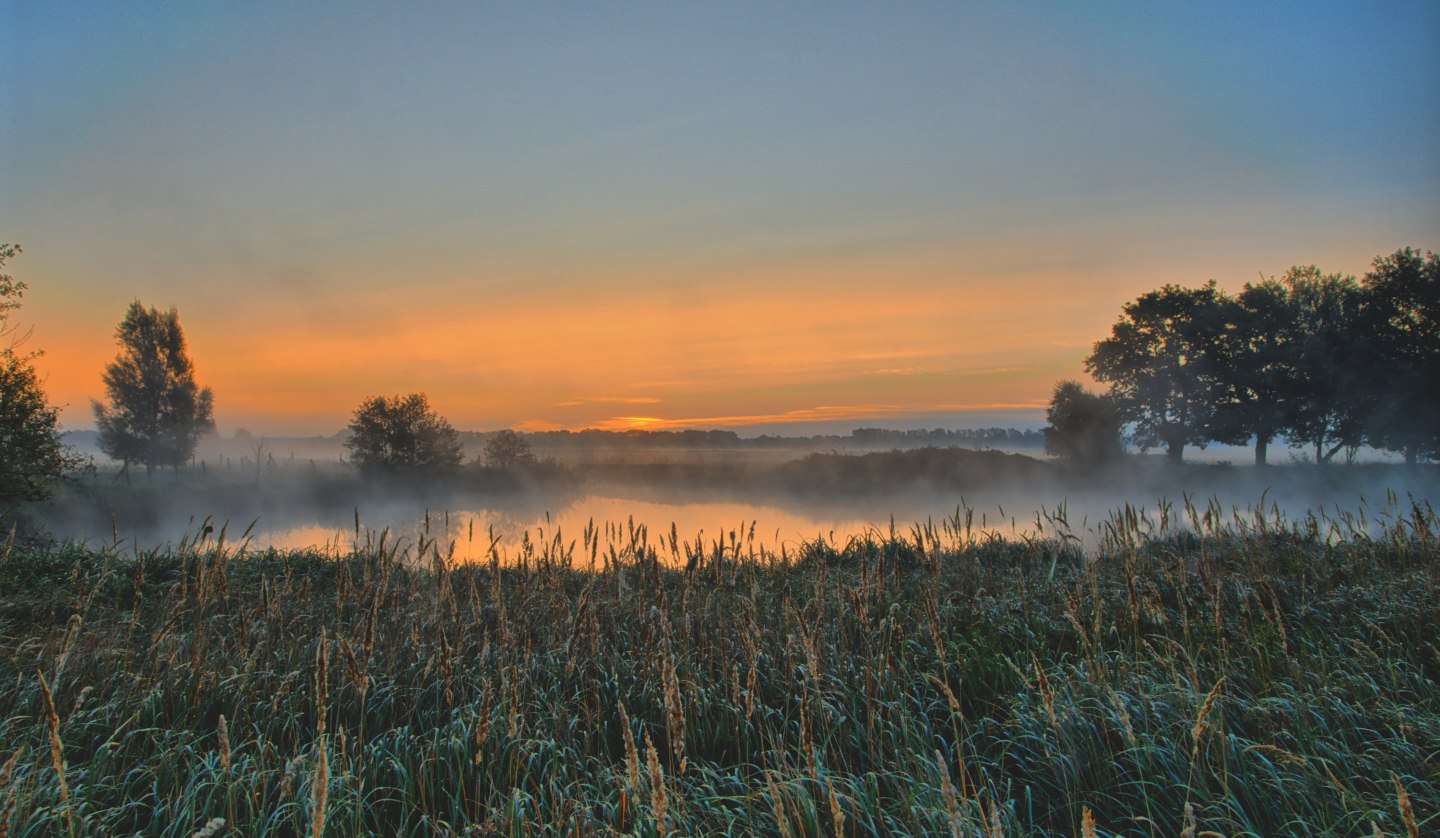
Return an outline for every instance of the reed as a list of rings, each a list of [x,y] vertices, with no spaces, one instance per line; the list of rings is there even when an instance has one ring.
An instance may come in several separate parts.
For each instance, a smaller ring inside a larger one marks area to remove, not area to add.
[[[641,526],[590,527],[579,546],[551,531],[509,547],[492,538],[486,564],[453,563],[427,538],[425,553],[388,533],[358,534],[354,549],[287,552],[248,550],[206,537],[178,549],[133,553],[111,546],[15,544],[0,568],[0,827],[7,835],[74,834],[192,835],[224,816],[214,834],[848,834],[1238,834],[1428,834],[1440,823],[1440,650],[1440,527],[1430,509],[1397,500],[1357,516],[1227,516],[1202,503],[1119,511],[1078,544],[1058,509],[1042,521],[1045,537],[1003,538],[978,532],[978,515],[772,549],[742,527],[707,545],[669,531],[658,548]]]

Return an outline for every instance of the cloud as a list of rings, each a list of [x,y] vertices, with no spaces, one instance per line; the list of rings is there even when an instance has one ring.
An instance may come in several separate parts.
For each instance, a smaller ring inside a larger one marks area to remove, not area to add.
[[[556,403],[557,407],[575,407],[593,404],[619,404],[636,405],[661,403],[661,399],[653,397],[629,397],[607,396],[595,396],[578,398]]]

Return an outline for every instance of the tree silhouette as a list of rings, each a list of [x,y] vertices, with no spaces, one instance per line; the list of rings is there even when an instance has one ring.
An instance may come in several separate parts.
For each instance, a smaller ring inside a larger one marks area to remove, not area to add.
[[[132,462],[144,463],[148,476],[156,466],[177,467],[191,458],[200,436],[213,429],[213,397],[209,387],[199,387],[175,307],[164,313],[153,307],[146,309],[138,300],[132,303],[115,333],[121,351],[102,373],[109,404],[91,403],[100,433],[99,446],[107,455],[124,462],[126,475]]]
[[[1282,430],[1292,443],[1301,442],[1313,448],[1316,464],[1330,462],[1341,449],[1362,445],[1369,402],[1364,378],[1373,373],[1373,346],[1360,321],[1362,298],[1359,285],[1353,277],[1322,273],[1313,266],[1292,268],[1285,278],[1295,319],[1288,349],[1291,389],[1294,399],[1286,426]]]
[[[1221,435],[1226,442],[1237,435],[1233,429],[1226,431],[1217,424],[1216,406],[1225,394],[1219,375],[1222,368],[1221,349],[1226,336],[1228,299],[1212,282],[1193,290],[1169,284],[1124,305],[1122,318],[1114,325],[1111,337],[1096,343],[1084,365],[1097,380],[1111,384],[1111,395],[1123,420],[1134,424],[1133,439],[1144,449],[1163,446],[1171,463],[1181,463],[1184,445],[1203,445]]]
[[[424,392],[400,397],[372,397],[361,403],[348,427],[350,433],[345,446],[355,464],[366,474],[440,472],[458,467],[462,458],[459,436],[446,420],[432,409]]]
[[[535,458],[528,441],[513,430],[506,429],[498,432],[487,442],[484,451],[487,464],[494,468],[509,469],[521,465],[533,463]]]
[[[49,405],[31,361],[40,353],[22,354],[17,350],[24,337],[15,337],[15,326],[9,322],[9,314],[18,308],[26,285],[0,273],[0,339],[6,342],[0,349],[0,502],[39,500],[49,496],[57,479],[68,469],[78,464],[78,458],[71,454],[60,440],[57,409]],[[0,244],[0,268],[21,251],[18,245]]]
[[[1121,440],[1122,424],[1118,411],[1107,397],[1087,392],[1078,381],[1066,380],[1056,385],[1047,414],[1048,426],[1042,429],[1047,454],[1088,465],[1093,465],[1117,459],[1124,455],[1124,446]]]
[[[1371,405],[1368,421],[1368,440],[1377,447],[1403,452],[1407,463],[1440,456],[1440,255],[1405,247],[1388,256],[1378,257],[1364,280],[1364,326],[1373,343],[1375,357],[1369,378]]]

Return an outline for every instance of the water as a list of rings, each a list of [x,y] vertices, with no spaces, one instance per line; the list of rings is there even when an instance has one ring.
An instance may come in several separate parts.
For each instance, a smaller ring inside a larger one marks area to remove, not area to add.
[[[558,538],[563,545],[582,541],[587,527],[594,527],[602,544],[626,545],[640,534],[652,548],[675,533],[680,542],[709,547],[717,542],[753,543],[775,552],[793,551],[805,542],[819,540],[842,545],[853,537],[888,536],[892,526],[903,536],[913,525],[953,518],[962,507],[963,500],[905,499],[882,505],[830,504],[783,505],[724,500],[667,502],[605,495],[588,495],[550,510],[541,506],[420,511],[408,518],[393,516],[389,522],[369,522],[361,509],[359,530],[353,521],[329,521],[270,531],[259,526],[250,542],[253,546],[298,549],[318,546],[341,552],[378,540],[379,533],[388,530],[387,544],[399,539],[402,549],[433,543],[445,555],[454,544],[453,559],[459,561],[489,561],[493,536],[502,557],[513,555],[527,537],[532,544],[545,544]],[[1034,522],[1003,514],[1008,510],[998,507],[972,514],[976,535],[989,532],[1014,535],[1034,532]]]

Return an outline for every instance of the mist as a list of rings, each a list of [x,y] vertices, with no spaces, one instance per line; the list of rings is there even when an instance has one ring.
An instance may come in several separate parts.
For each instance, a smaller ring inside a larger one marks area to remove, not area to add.
[[[192,466],[124,479],[115,465],[99,459],[33,515],[41,528],[68,539],[148,551],[194,538],[206,525],[251,549],[311,549],[340,555],[383,537],[406,552],[437,551],[457,561],[508,560],[527,542],[570,542],[592,528],[623,543],[677,536],[701,548],[739,539],[780,553],[817,540],[842,545],[854,538],[908,537],[917,527],[948,525],[979,539],[1064,538],[1095,547],[1107,521],[1128,509],[1155,531],[1193,528],[1199,518],[1296,523],[1309,517],[1369,526],[1440,497],[1440,479],[1434,467],[1407,467],[1368,457],[1350,464],[1317,466],[1299,461],[1264,467],[1200,460],[1173,467],[1161,458],[1134,455],[1111,465],[1087,469],[1043,456],[1032,433],[999,429],[956,432],[865,430],[842,436],[742,438],[732,432],[530,434],[535,459],[523,467],[500,469],[484,465],[482,453],[489,434],[464,433],[464,464],[454,473],[366,478],[343,458],[342,435],[269,439],[242,434],[204,441]]]

